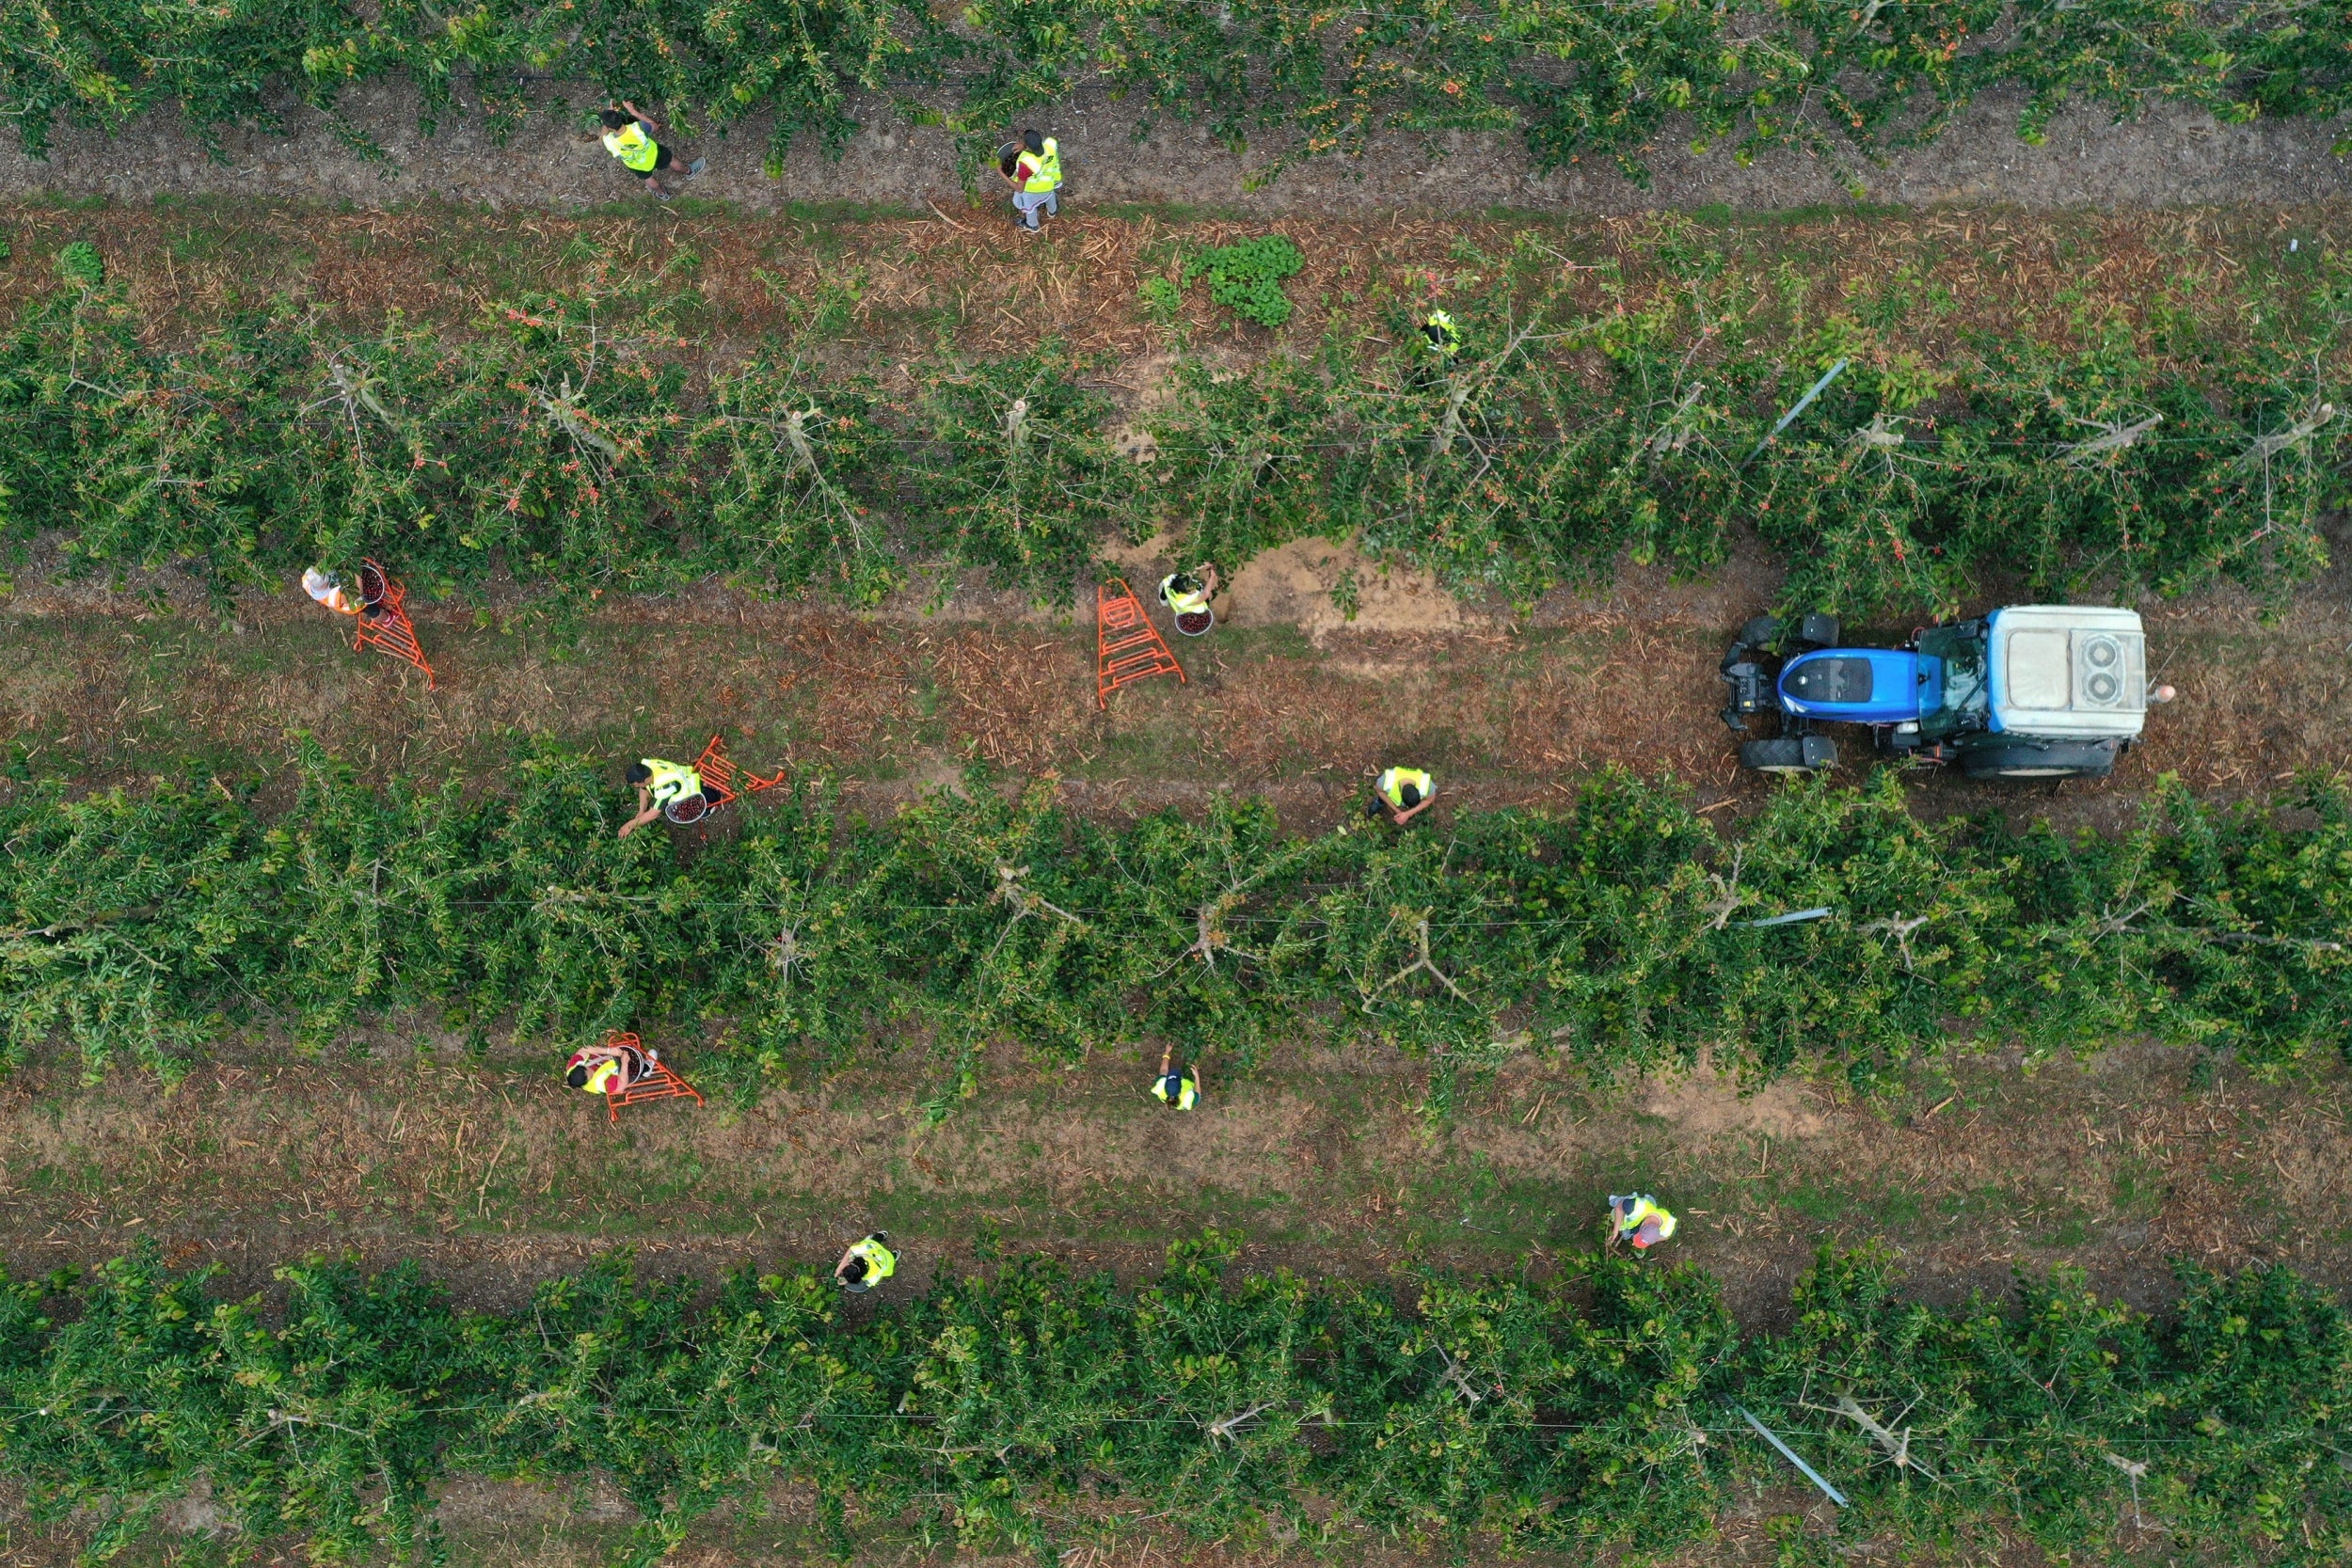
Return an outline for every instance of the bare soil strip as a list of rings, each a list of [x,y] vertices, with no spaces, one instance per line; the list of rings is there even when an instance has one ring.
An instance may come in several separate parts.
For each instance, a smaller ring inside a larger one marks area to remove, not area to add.
[[[1451,801],[1480,806],[1562,800],[1584,774],[1612,766],[1683,779],[1705,804],[1760,802],[1770,782],[1739,772],[1714,670],[1730,625],[1764,596],[1705,617],[1565,601],[1527,626],[1326,631],[1318,642],[1289,625],[1229,627],[1178,650],[1193,679],[1147,683],[1094,706],[1091,627],[1077,620],[864,619],[710,594],[691,603],[634,601],[597,609],[573,632],[454,609],[427,610],[418,624],[442,679],[434,690],[389,660],[354,654],[332,619],[292,594],[239,601],[225,626],[204,613],[27,592],[0,602],[0,737],[22,747],[33,767],[102,783],[140,779],[182,758],[228,775],[282,766],[287,732],[307,729],[373,776],[461,772],[492,788],[519,738],[539,734],[616,759],[692,749],[721,731],[739,759],[836,776],[853,805],[880,811],[980,761],[1015,773],[1058,773],[1066,800],[1090,814],[1115,817],[1202,800],[1219,788],[1269,794],[1295,823],[1327,824],[1361,793],[1364,774],[1404,757],[1440,772]],[[2159,610],[2152,617],[2151,667],[2185,691],[2109,781],[1994,787],[1931,772],[1911,776],[1921,810],[1939,815],[1994,807],[2106,827],[2125,821],[2162,774],[2176,773],[2201,792],[2265,798],[2302,770],[2352,767],[2352,619],[2321,593],[2275,627],[2217,601]]]
[[[1263,150],[1230,150],[1200,127],[1168,124],[1138,141],[1134,108],[1093,94],[1041,113],[1040,122],[1060,140],[1073,206],[1111,201],[1181,202],[1250,213],[1339,215],[1401,210],[1467,214],[1500,208],[1613,213],[1720,204],[1756,211],[1854,202],[2000,203],[2047,209],[2294,201],[2352,190],[2345,161],[2329,151],[2340,127],[2268,119],[2234,126],[2159,102],[2127,123],[2087,104],[2061,111],[2038,147],[2017,136],[2018,95],[1988,92],[1928,147],[1893,152],[1881,163],[1770,149],[1743,168],[1725,150],[1691,154],[1692,127],[1673,124],[1644,155],[1655,177],[1645,190],[1599,159],[1538,175],[1517,137],[1454,133],[1377,136],[1364,157],[1314,159],[1253,190],[1248,179]],[[229,128],[221,161],[209,157],[170,109],[152,111],[113,136],[61,128],[51,161],[26,159],[10,140],[0,151],[0,196],[146,199],[160,196],[270,196],[377,204],[449,196],[500,207],[566,209],[596,203],[654,203],[584,130],[580,112],[530,115],[513,137],[497,141],[474,114],[460,114],[430,139],[418,134],[416,97],[398,83],[371,83],[343,94],[341,113],[385,147],[389,163],[359,158],[323,116],[288,102],[285,135]],[[967,211],[946,135],[901,122],[885,103],[868,97],[851,107],[862,127],[834,162],[803,138],[776,180],[761,171],[771,122],[755,116],[733,137],[689,150],[709,155],[710,171],[688,186],[691,197],[759,212],[797,202],[851,201]],[[593,107],[591,87],[550,84],[548,97]],[[979,218],[1010,223],[993,186]]]

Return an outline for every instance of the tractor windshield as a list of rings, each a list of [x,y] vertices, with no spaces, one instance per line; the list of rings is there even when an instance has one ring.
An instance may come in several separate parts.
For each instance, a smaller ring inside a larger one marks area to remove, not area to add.
[[[1929,740],[1983,728],[1988,708],[1986,625],[1981,619],[1926,630],[1916,641],[1926,689],[1921,693],[1921,733]]]

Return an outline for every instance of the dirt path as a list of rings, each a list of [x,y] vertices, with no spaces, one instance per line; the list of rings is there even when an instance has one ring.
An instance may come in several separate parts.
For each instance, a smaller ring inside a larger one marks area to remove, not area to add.
[[[553,1058],[528,1052],[472,1061],[414,1030],[377,1039],[370,1055],[301,1063],[275,1041],[231,1050],[168,1095],[136,1074],[83,1088],[68,1066],[36,1067],[9,1080],[0,1121],[0,1254],[20,1275],[98,1259],[151,1238],[177,1263],[219,1262],[231,1289],[268,1289],[270,1266],[292,1256],[351,1248],[375,1263],[413,1256],[472,1304],[511,1308],[533,1283],[618,1243],[636,1246],[652,1272],[697,1274],[834,1257],[841,1237],[882,1226],[899,1240],[910,1286],[968,1264],[981,1225],[997,1225],[1007,1243],[1134,1275],[1156,1270],[1167,1243],[1213,1225],[1247,1238],[1246,1266],[1376,1276],[1414,1259],[1480,1269],[1584,1248],[1611,1191],[1657,1190],[1687,1219],[1677,1255],[1723,1277],[1733,1309],[1751,1323],[1771,1321],[1820,1242],[1882,1236],[1903,1250],[1921,1293],[1942,1301],[2005,1286],[2011,1268],[2080,1263],[2100,1288],[2153,1308],[2169,1296],[2169,1257],[2224,1266],[2278,1259],[2340,1288],[2352,1275],[2352,1174],[2339,1073],[2296,1087],[2261,1086],[2227,1071],[2196,1088],[2180,1055],[2134,1050],[2024,1075],[2012,1060],[1962,1062],[1900,1098],[1863,1102],[1789,1079],[1747,1094],[1708,1074],[1598,1089],[1581,1069],[1529,1060],[1507,1068],[1447,1126],[1424,1119],[1415,1065],[1377,1053],[1299,1052],[1234,1083],[1211,1060],[1205,1110],[1180,1117],[1145,1096],[1152,1065],[1120,1047],[1065,1072],[991,1054],[980,1097],[933,1130],[912,1110],[935,1070],[916,1041],[891,1069],[841,1078],[822,1091],[632,1108],[610,1126],[602,1103],[561,1085]],[[668,1053],[691,1076],[694,1041]]]
[[[1655,182],[1645,191],[1604,164],[1535,175],[1516,138],[1447,133],[1433,143],[1404,134],[1379,138],[1362,160],[1327,159],[1290,171],[1255,192],[1246,185],[1255,156],[1232,154],[1198,128],[1172,127],[1136,142],[1132,109],[1092,93],[1040,117],[1060,138],[1073,206],[1105,202],[1177,203],[1255,214],[1471,213],[1497,208],[1605,213],[1719,205],[1763,212],[1864,200],[1914,206],[1954,202],[2058,209],[2302,202],[2352,192],[2352,167],[2329,150],[2335,130],[2304,121],[2230,126],[2162,104],[2125,125],[2081,106],[2057,116],[2042,145],[2027,146],[2015,134],[2019,100],[1988,94],[1929,148],[1897,153],[1876,167],[1772,150],[1743,170],[1724,151],[1692,156],[1687,128],[1670,126],[1647,155]],[[357,157],[317,114],[289,103],[285,135],[231,130],[223,138],[229,161],[211,163],[171,111],[151,112],[116,137],[62,130],[49,163],[27,160],[9,141],[0,152],[0,197],[268,196],[376,205],[440,197],[508,206],[561,208],[647,199],[570,116],[533,115],[504,147],[492,145],[480,120],[465,116],[428,140],[418,134],[414,96],[400,85],[373,84],[346,94],[344,110],[390,153],[389,166]],[[900,123],[884,104],[868,101],[854,110],[865,126],[837,163],[797,146],[778,180],[761,172],[766,119],[706,148],[711,166],[690,194],[755,211],[816,202],[958,207],[964,201],[945,134]],[[566,84],[561,94],[575,105],[595,102],[586,86]]]
[[[520,736],[546,734],[592,754],[631,755],[652,743],[690,747],[718,730],[746,761],[835,774],[852,804],[878,810],[950,780],[974,758],[1023,774],[1057,772],[1072,806],[1112,818],[1201,800],[1218,788],[1269,794],[1295,826],[1324,826],[1348,809],[1368,771],[1406,755],[1442,773],[1454,806],[1560,802],[1581,777],[1611,765],[1682,778],[1704,804],[1761,802],[1770,783],[1738,771],[1715,670],[1727,632],[1770,593],[1740,576],[1693,588],[1634,574],[1605,600],[1555,595],[1525,625],[1465,610],[1429,586],[1393,578],[1348,626],[1307,585],[1340,570],[1335,547],[1315,540],[1259,558],[1236,587],[1237,623],[1179,649],[1193,680],[1143,683],[1095,707],[1090,626],[1037,610],[977,620],[969,603],[862,618],[711,592],[690,601],[628,601],[599,608],[573,635],[452,606],[421,613],[421,633],[443,678],[436,690],[382,657],[354,656],[337,626],[294,594],[242,598],[226,626],[193,604],[158,615],[152,601],[82,588],[27,588],[0,605],[0,740],[22,744],[38,768],[65,768],[94,783],[142,778],[167,756],[233,771],[278,764],[288,730],[307,729],[370,773],[499,775]],[[2185,691],[2109,781],[1994,787],[1934,772],[1912,775],[1920,810],[1936,815],[1997,806],[2104,828],[2122,824],[2166,772],[2220,798],[2268,796],[2298,771],[2352,768],[2352,620],[2329,578],[2276,626],[2219,597],[2151,611],[2151,667]],[[1869,765],[1858,740],[1847,747],[1854,777]]]

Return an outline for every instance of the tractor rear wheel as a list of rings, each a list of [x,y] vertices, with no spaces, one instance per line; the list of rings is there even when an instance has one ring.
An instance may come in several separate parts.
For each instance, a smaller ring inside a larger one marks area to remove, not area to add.
[[[1804,774],[1836,767],[1836,745],[1825,737],[1808,735],[1746,742],[1739,749],[1741,767],[1756,771],[1779,774]]]
[[[2119,749],[2114,741],[2045,741],[2042,742],[2008,742],[1967,752],[1961,761],[1967,777],[1980,780],[2002,779],[2021,780],[2072,777],[2102,778],[2111,774]]]

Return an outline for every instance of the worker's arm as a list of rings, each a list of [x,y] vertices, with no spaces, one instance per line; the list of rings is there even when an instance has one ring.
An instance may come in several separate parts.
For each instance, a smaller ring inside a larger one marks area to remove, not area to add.
[[[1434,794],[1426,797],[1410,808],[1400,811],[1396,807],[1391,806],[1391,815],[1392,819],[1398,826],[1402,826],[1413,817],[1428,808],[1434,802]]]
[[[637,829],[653,821],[660,815],[660,808],[652,801],[649,790],[641,784],[637,789],[640,809],[637,815],[620,828],[617,836],[624,840]]]
[[[845,1250],[834,1272],[835,1278],[843,1276],[855,1256],[853,1244],[852,1248]]]
[[[622,99],[621,107],[653,132],[661,133],[667,129],[662,123],[627,99]]]

